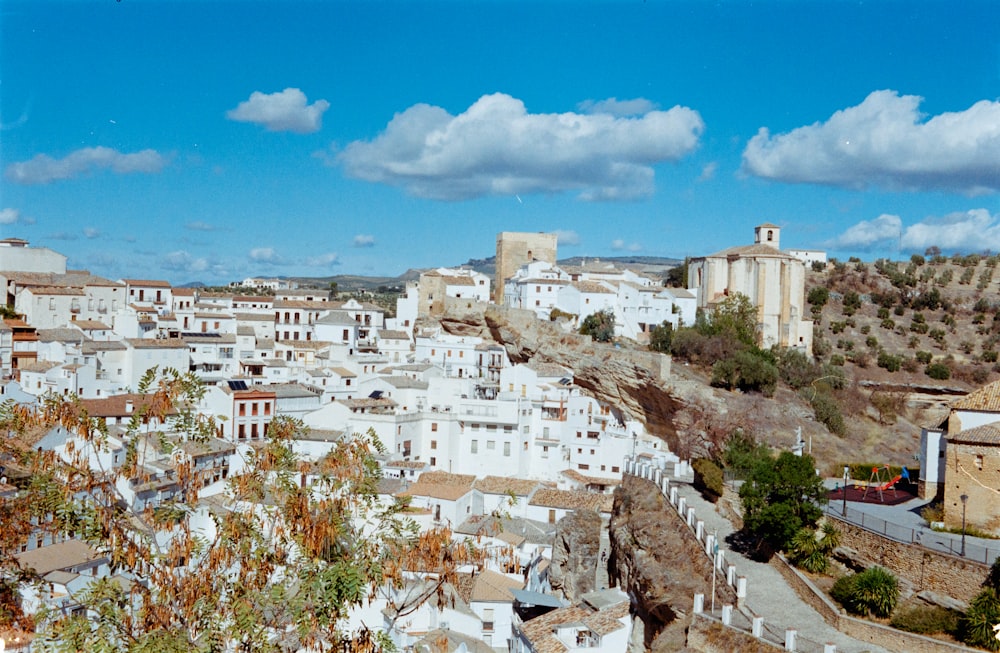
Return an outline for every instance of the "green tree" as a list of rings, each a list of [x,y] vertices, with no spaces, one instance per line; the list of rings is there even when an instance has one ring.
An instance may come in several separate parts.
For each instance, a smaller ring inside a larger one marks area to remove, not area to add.
[[[825,573],[829,567],[829,557],[839,544],[840,538],[839,531],[827,520],[817,531],[807,528],[801,529],[792,539],[790,551],[790,558],[793,564],[810,572],[820,574]]]
[[[57,533],[73,533],[109,558],[113,567],[137,581],[126,587],[109,578],[96,579],[74,598],[98,618],[55,612],[40,613],[33,651],[174,652],[339,650],[372,651],[383,649],[381,637],[368,630],[344,632],[343,619],[348,611],[387,586],[402,583],[404,572],[423,570],[437,578],[430,591],[453,578],[456,564],[475,563],[476,547],[450,544],[450,533],[441,529],[421,533],[404,513],[405,501],[383,506],[376,493],[381,474],[375,456],[383,448],[374,433],[343,438],[329,455],[316,463],[303,460],[293,451],[293,440],[301,435],[303,423],[285,417],[274,418],[260,447],[246,450],[246,467],[228,476],[224,502],[211,511],[197,505],[198,493],[213,470],[199,470],[184,452],[204,444],[216,431],[214,420],[195,411],[205,390],[194,375],[169,370],[145,377],[139,387],[148,399],[134,411],[125,436],[124,465],[114,469],[96,469],[85,461],[88,450],[107,448],[109,435],[103,421],[89,416],[78,401],[51,396],[37,412],[6,403],[0,411],[1,428],[14,435],[59,424],[74,433],[82,444],[68,462],[47,451],[17,445],[18,437],[0,439],[6,456],[15,456],[30,480],[22,490],[24,506],[33,517],[50,516],[39,525]],[[141,459],[151,447],[168,454],[178,453],[174,478],[178,495],[154,509],[133,509],[117,487],[149,478]],[[30,571],[5,566],[3,577]],[[17,546],[4,527],[3,547]]]
[[[746,478],[761,460],[770,460],[771,453],[766,444],[757,440],[752,433],[741,428],[737,428],[728,436],[723,450],[722,459],[727,469],[739,478]]]
[[[1000,650],[1000,642],[996,638],[992,627],[1000,621],[1000,559],[994,561],[982,585],[983,589],[970,603],[969,607],[959,622],[959,637],[964,643],[994,651]]]
[[[590,335],[595,341],[602,342],[610,342],[614,336],[615,317],[611,310],[602,310],[585,317],[578,332],[583,335]]]
[[[883,568],[876,566],[859,573],[839,578],[831,591],[831,595],[848,611],[854,614],[865,616],[873,615],[882,618],[889,617],[899,598],[899,585],[895,576]]]
[[[823,286],[816,286],[811,288],[807,295],[807,301],[812,307],[812,312],[817,314],[827,302],[829,299],[829,290]]]
[[[758,551],[768,557],[772,551],[787,550],[797,532],[804,528],[813,528],[822,514],[820,505],[827,503],[826,492],[821,480],[815,472],[815,463],[810,455],[797,456],[787,451],[774,458],[759,459],[739,492],[744,512],[744,530],[758,545]]]
[[[757,345],[758,326],[757,310],[746,295],[739,293],[732,293],[716,306],[702,326],[705,335],[715,336],[722,335],[729,335],[745,345],[752,347]]]
[[[665,321],[652,329],[650,333],[649,347],[654,351],[665,353],[670,353],[674,330],[672,325],[669,321]]]
[[[859,294],[854,291],[849,291],[844,294],[842,302],[842,311],[845,316],[853,316],[861,306],[861,300]]]
[[[685,257],[685,261],[681,264],[669,269],[664,277],[664,285],[668,287],[681,288],[687,288],[688,276],[688,269],[689,259]]]

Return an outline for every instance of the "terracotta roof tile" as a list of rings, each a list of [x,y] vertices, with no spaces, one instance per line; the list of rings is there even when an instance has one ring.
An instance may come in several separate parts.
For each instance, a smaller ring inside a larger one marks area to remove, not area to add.
[[[988,412],[1000,412],[1000,381],[996,381],[980,388],[952,402],[950,406],[952,410],[968,410]]]
[[[581,508],[594,510],[600,512],[610,512],[613,506],[613,495],[576,491],[568,491],[552,489],[540,489],[535,492],[528,505],[575,510]]]
[[[949,434],[947,438],[949,442],[972,444],[1000,445],[1000,422],[993,423],[979,426],[964,430],[953,435]]]
[[[487,476],[483,478],[476,480],[474,484],[475,489],[488,494],[503,494],[510,492],[517,496],[528,496],[540,484],[536,481],[498,476]]]
[[[419,478],[419,482],[424,482],[463,486],[471,489],[476,479],[475,475],[469,474],[455,474],[443,471],[430,471],[422,474]]]

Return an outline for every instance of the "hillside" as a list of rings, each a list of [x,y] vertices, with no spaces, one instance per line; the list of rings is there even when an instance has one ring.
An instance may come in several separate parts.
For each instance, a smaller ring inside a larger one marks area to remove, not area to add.
[[[537,360],[562,364],[574,370],[578,384],[590,393],[644,420],[649,431],[665,439],[672,449],[686,456],[708,453],[735,428],[745,428],[777,449],[793,447],[798,431],[826,473],[837,476],[843,462],[887,463],[914,467],[921,427],[941,423],[951,399],[999,376],[995,353],[1000,341],[1000,322],[994,322],[999,297],[992,273],[998,258],[986,257],[938,258],[921,262],[918,256],[913,263],[836,263],[808,273],[806,290],[827,289],[828,299],[815,313],[817,361],[843,371],[847,384],[831,393],[844,419],[844,435],[836,435],[817,420],[810,399],[823,389],[823,377],[798,390],[780,384],[772,397],[711,387],[711,370],[674,360],[669,376],[660,378],[656,363],[637,355],[645,348],[622,341],[615,349],[572,334],[554,324],[516,316],[514,312],[494,310],[484,315],[448,316],[442,322],[448,332],[482,335],[506,346],[513,361]]]
[[[831,296],[819,313],[815,325],[817,352],[823,360],[838,362],[840,356],[853,379],[863,382],[923,385],[964,391],[998,378],[997,349],[1000,344],[1000,323],[997,319],[998,287],[994,274],[999,257],[973,256],[951,258],[914,256],[914,261],[901,263],[884,262],[866,263],[857,261],[831,264],[824,271],[809,271],[806,288],[808,297],[814,288],[827,288]],[[927,374],[928,363],[939,365],[933,378]],[[898,357],[899,370],[886,359],[886,354]],[[879,367],[879,354],[883,354],[883,365]]]

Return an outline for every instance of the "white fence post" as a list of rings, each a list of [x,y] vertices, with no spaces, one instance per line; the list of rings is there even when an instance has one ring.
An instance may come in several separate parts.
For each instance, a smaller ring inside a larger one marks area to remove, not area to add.
[[[785,634],[784,650],[789,651],[796,651],[796,641],[797,631],[794,629],[786,629]]]
[[[824,652],[822,653],[836,653],[836,645],[833,643],[827,642],[824,646]]]
[[[735,586],[736,572],[736,565],[729,565],[726,571],[726,581],[729,586]]]
[[[683,519],[685,514],[686,502],[686,497],[681,496],[677,500],[677,510]]]
[[[731,625],[732,617],[733,605],[727,604],[722,607],[722,623],[727,626]]]
[[[694,601],[693,614],[699,614],[703,613],[704,609],[704,594],[700,593],[696,593],[694,596]]]
[[[713,534],[708,534],[705,539],[705,553],[710,556],[712,556],[712,552],[716,541],[716,536]],[[704,523],[699,521],[700,525]]]
[[[700,542],[702,541],[702,537],[704,533],[704,522],[701,520],[697,520],[695,527],[695,532],[696,540]]]
[[[753,637],[760,638],[762,635],[763,621],[763,617],[753,617],[751,628],[751,633]]]
[[[736,588],[737,598],[746,598],[747,594],[747,580],[745,576],[739,576],[737,579]]]
[[[671,505],[678,506],[678,489],[675,485],[670,488],[669,500]],[[678,507],[678,511],[680,512],[682,508]]]

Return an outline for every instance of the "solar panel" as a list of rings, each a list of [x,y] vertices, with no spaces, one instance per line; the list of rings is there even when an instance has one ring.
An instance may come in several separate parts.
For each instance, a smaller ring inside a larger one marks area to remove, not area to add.
[[[381,399],[383,395],[383,391],[379,390],[376,390],[371,393],[370,392],[369,398],[376,399]]]
[[[246,381],[240,380],[231,380],[227,382],[230,389],[234,391],[243,391],[248,390],[248,385],[247,387]]]

